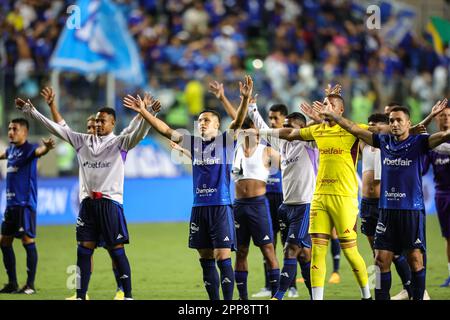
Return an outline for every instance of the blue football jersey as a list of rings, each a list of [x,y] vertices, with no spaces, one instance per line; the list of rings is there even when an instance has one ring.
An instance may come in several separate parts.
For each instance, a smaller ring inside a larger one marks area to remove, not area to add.
[[[203,206],[226,205],[231,205],[230,188],[230,173],[234,150],[234,138],[226,132],[209,141],[205,141],[199,137],[190,136],[190,149],[192,157],[193,175],[193,185],[194,207]]]
[[[373,146],[381,150],[382,173],[381,180],[381,191],[379,204],[380,208],[386,209],[407,210],[424,210],[424,201],[422,189],[423,157],[428,153],[429,149],[428,139],[430,135],[411,135],[404,141],[396,141],[392,135],[385,135],[373,134]]]
[[[6,151],[7,161],[6,197],[7,199],[7,206],[28,206],[35,210],[36,210],[37,200],[37,158],[35,155],[35,151],[38,146],[35,144],[31,144],[27,142],[20,146],[11,145]]]

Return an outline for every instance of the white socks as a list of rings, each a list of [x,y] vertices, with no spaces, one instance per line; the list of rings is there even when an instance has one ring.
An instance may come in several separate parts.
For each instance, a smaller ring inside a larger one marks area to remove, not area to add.
[[[312,300],[323,300],[324,287],[312,287]]]
[[[364,287],[360,288],[361,290],[361,295],[363,299],[368,299],[372,296],[371,295],[370,289],[368,284]]]

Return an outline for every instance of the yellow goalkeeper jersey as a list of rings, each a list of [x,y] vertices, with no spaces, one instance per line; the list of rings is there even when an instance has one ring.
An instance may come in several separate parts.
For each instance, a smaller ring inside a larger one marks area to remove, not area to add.
[[[303,140],[310,141],[315,140],[318,146],[319,152],[319,165],[316,186],[314,194],[324,194],[344,196],[357,197],[358,193],[358,182],[356,172],[356,164],[359,152],[359,140],[354,136],[338,125],[330,127],[327,123],[324,123],[300,129],[300,135]],[[367,129],[368,125],[361,124],[357,125],[362,128]]]

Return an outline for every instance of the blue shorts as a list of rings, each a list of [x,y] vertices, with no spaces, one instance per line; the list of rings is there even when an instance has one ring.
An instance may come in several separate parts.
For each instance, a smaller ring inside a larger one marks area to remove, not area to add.
[[[244,199],[235,199],[233,209],[237,240],[238,249],[241,246],[249,247],[250,243],[250,238],[252,238],[255,245],[260,246],[274,242],[273,235],[272,220],[269,211],[269,204],[266,196],[260,196]]]
[[[375,236],[376,227],[378,222],[379,214],[379,199],[361,198],[360,208],[361,226],[361,231],[364,235],[372,237]]]
[[[87,241],[92,242],[96,242],[98,246],[112,247],[119,244],[129,244],[129,236],[126,222],[122,206],[116,202],[109,199],[95,199],[85,198],[80,205],[80,209],[76,227],[76,238],[78,242],[83,242]]]
[[[231,205],[219,205],[217,206],[203,206],[193,207],[191,212],[189,241],[189,248],[198,249],[205,249],[228,248],[235,251],[236,238]]]
[[[25,235],[31,238],[36,238],[36,212],[31,208],[27,206],[11,206],[6,208],[3,220],[1,227],[1,234],[5,236],[13,236],[17,238],[21,238]]]
[[[425,211],[423,210],[418,211],[408,210],[398,210],[380,209],[380,215],[376,229],[374,241],[374,249],[391,251],[395,254],[401,254],[405,251],[416,249],[426,250],[425,223]]]
[[[278,214],[279,221],[280,225],[281,237],[283,243],[289,242],[287,243],[295,244],[301,247],[311,248],[311,240],[310,236],[308,232],[309,226],[310,204],[292,205],[282,204],[279,209]]]
[[[278,210],[280,206],[283,202],[283,194],[281,193],[266,193],[266,196],[268,200],[269,204],[270,213],[272,222],[272,229],[275,236],[276,234],[280,229],[278,218]]]

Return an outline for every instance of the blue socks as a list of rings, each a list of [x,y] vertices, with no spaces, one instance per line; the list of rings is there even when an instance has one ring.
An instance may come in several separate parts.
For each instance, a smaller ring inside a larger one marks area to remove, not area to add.
[[[125,252],[124,248],[111,249],[111,256],[112,256],[116,266],[116,268],[119,274],[125,298],[133,298],[131,293],[132,289],[131,282],[131,270],[129,262]]]
[[[217,261],[217,264],[219,268],[220,272],[220,278],[222,289],[223,296],[224,300],[232,300],[233,296],[234,284],[234,273],[233,271],[231,258],[227,258],[227,259]]]
[[[239,295],[240,300],[248,300],[247,281],[248,275],[248,271],[235,271],[235,280]]]
[[[278,290],[277,291],[273,296],[275,298],[279,300],[283,299],[284,295],[290,286],[294,279],[295,282],[295,280],[297,267],[297,259],[289,259],[285,258],[283,264],[283,268],[280,275],[279,286]]]
[[[77,266],[80,274],[77,278],[77,298],[85,300],[91,275],[91,257],[94,251],[95,250],[78,245],[77,252]]]
[[[26,251],[27,259],[27,280],[26,284],[30,287],[34,288],[34,283],[36,274],[38,258],[36,247],[36,245],[33,241],[33,243],[25,244],[23,245]]]
[[[401,254],[398,258],[394,258],[393,261],[394,264],[397,272],[401,279],[404,289],[408,291],[408,295],[411,299],[412,296],[411,277],[412,277],[411,272],[411,270],[406,258],[402,255]]]
[[[111,250],[108,250],[108,252],[113,262],[113,266],[112,269],[116,282],[117,288],[117,290],[122,290],[123,292],[123,287],[121,282],[120,275],[117,269],[117,267],[114,262],[114,259],[112,255]]]
[[[16,267],[15,256],[14,251],[12,246],[1,246],[1,248],[3,255],[3,260],[4,264],[8,277],[8,279],[9,283],[13,284],[17,284]]]
[[[415,272],[411,272],[412,278],[411,276],[412,296],[413,300],[423,300],[424,290],[425,292],[426,274],[426,270],[424,267],[421,271]]]
[[[273,297],[277,291],[279,287],[280,273],[280,269],[273,269],[268,271],[270,286],[271,294]]]
[[[340,251],[341,251],[339,239],[331,239],[331,249],[333,260],[333,272],[339,272],[340,256]]]
[[[383,273],[380,272],[379,275],[377,273],[377,280],[379,280],[379,283],[376,284],[379,285],[379,288],[375,288],[375,300],[390,300],[390,296],[391,280],[392,282],[391,275],[391,271]]]
[[[210,300],[220,300],[219,289],[219,276],[216,268],[215,259],[206,259],[200,258],[200,262],[203,272],[203,281]]]
[[[309,292],[310,298],[312,299],[311,279],[310,276],[310,267],[311,263],[309,262],[305,263],[300,263],[301,272],[305,282],[304,282]]]

